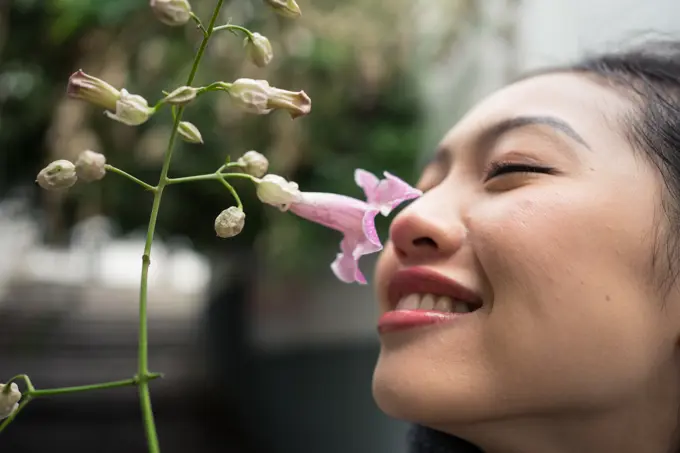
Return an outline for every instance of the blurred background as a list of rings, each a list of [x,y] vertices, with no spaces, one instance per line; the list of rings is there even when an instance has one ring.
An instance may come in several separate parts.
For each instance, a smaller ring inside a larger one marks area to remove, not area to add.
[[[155,21],[145,0],[0,0],[0,381],[27,372],[39,389],[129,378],[136,370],[137,300],[140,261],[151,198],[138,187],[113,174],[96,184],[81,184],[60,195],[39,190],[33,182],[38,171],[52,159],[73,159],[85,148],[105,153],[109,162],[155,184],[169,133],[170,115],[166,110],[141,127],[129,127],[104,119],[100,109],[64,97],[68,76],[79,68],[156,102],[161,92],[183,84],[201,35],[194,27],[170,28]],[[308,92],[313,101],[312,115],[293,121],[283,111],[264,116],[245,116],[232,109],[226,95],[203,96],[186,110],[185,119],[199,126],[206,145],[178,144],[171,172],[173,177],[212,172],[230,155],[233,159],[253,148],[270,157],[271,171],[297,181],[303,190],[363,195],[353,182],[353,169],[387,170],[412,183],[444,132],[478,99],[529,69],[571,61],[588,51],[616,48],[648,36],[680,34],[680,4],[675,0],[324,0],[298,0],[304,16],[295,22],[274,16],[260,0],[227,0],[221,21],[244,25],[271,38],[276,59],[264,70],[245,60],[240,38],[225,32],[214,36],[195,84],[246,77],[268,79],[273,86]],[[370,381],[379,348],[371,287],[338,283],[329,268],[342,238],[336,233],[258,203],[249,184],[238,185],[248,216],[245,232],[231,240],[218,240],[212,227],[215,216],[233,202],[221,185],[207,182],[169,187],[164,198],[154,247],[150,287],[150,366],[167,376],[151,385],[163,452],[332,453],[404,453],[407,424],[384,417],[371,400]],[[0,451],[13,453],[62,452],[145,452],[145,444],[135,388],[35,400],[0,438]],[[192,0],[195,13],[207,20],[215,1]],[[375,257],[363,258],[361,264],[370,281]],[[379,220],[380,237],[386,239],[389,219]]]

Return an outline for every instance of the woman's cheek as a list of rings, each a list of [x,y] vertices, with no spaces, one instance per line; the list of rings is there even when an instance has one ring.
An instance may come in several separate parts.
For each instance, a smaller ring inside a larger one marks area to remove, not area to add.
[[[550,278],[553,272],[560,272],[560,268],[567,267],[579,258],[576,250],[584,247],[590,250],[593,240],[583,233],[589,222],[586,216],[576,208],[579,202],[563,193],[537,186],[536,190],[524,189],[492,196],[475,204],[465,215],[464,221],[468,229],[469,244],[492,286],[503,284],[525,285],[535,278]]]

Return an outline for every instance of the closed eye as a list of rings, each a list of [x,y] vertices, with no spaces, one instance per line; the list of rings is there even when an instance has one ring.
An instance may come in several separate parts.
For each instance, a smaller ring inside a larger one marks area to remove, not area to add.
[[[526,164],[522,164],[502,162],[492,162],[486,172],[485,182],[502,175],[512,173],[537,173],[552,174],[554,173],[554,169],[547,167]]]

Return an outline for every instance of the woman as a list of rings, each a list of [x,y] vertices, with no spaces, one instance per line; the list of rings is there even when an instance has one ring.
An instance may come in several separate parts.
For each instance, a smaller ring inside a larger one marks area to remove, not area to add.
[[[446,135],[434,160],[425,168],[418,186],[426,193],[395,216],[390,232],[391,241],[382,254],[376,273],[382,349],[374,374],[374,397],[384,413],[419,424],[412,437],[412,452],[558,453],[666,453],[679,450],[680,366],[680,246],[680,43],[654,43],[628,52],[591,58],[577,65],[533,74],[495,93],[476,106]]]

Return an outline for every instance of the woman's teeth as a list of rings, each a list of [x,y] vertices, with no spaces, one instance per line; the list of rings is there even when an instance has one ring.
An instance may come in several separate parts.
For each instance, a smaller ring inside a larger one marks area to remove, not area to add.
[[[469,303],[455,300],[447,296],[436,296],[432,294],[410,294],[401,298],[396,307],[396,310],[431,310],[444,312],[461,313],[468,313],[474,310]]]

